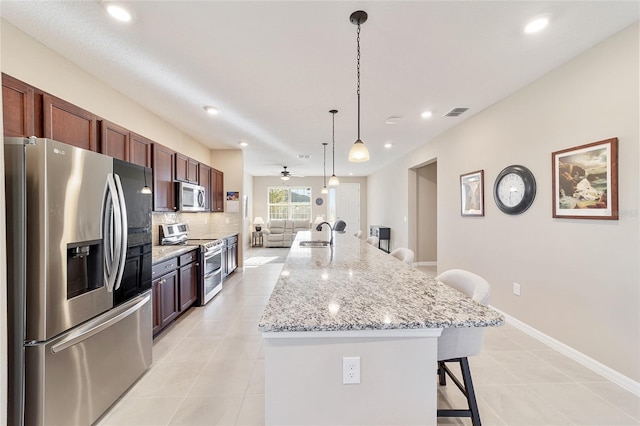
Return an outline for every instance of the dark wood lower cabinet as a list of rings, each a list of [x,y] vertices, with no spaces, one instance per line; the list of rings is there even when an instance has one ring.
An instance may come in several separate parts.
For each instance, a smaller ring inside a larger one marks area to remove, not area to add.
[[[173,321],[178,316],[180,309],[178,296],[179,292],[178,271],[174,271],[161,277],[159,285],[160,285],[160,313],[161,327],[163,328]]]
[[[198,291],[198,280],[199,276],[198,271],[198,264],[194,262],[180,269],[180,312],[184,311],[194,304],[197,299]]]
[[[196,249],[180,256],[164,260],[153,265],[152,273],[155,278],[152,284],[153,310],[153,335],[155,336],[183,313],[187,311],[197,300],[200,274],[198,259],[199,253]]]

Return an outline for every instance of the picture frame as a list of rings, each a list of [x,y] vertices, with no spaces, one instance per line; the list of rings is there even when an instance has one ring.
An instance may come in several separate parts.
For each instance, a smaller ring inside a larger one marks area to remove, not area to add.
[[[618,220],[618,138],[612,138],[558,151],[552,153],[552,194],[553,218],[587,219]]]
[[[476,216],[480,217],[484,216],[484,169],[460,175],[461,213],[462,216]]]

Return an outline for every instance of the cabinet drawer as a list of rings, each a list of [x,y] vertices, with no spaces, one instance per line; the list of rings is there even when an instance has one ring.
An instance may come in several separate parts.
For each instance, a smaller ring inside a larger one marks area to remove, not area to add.
[[[178,268],[178,259],[177,257],[162,262],[157,264],[152,267],[152,279],[154,279],[172,271]]]
[[[191,252],[181,255],[179,259],[179,265],[182,266],[186,265],[193,262],[197,260],[198,256],[198,251],[196,250],[191,251]]]

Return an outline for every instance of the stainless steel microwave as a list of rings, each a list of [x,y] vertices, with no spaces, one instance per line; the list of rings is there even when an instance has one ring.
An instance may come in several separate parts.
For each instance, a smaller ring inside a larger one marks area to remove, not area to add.
[[[206,189],[202,186],[184,182],[178,182],[176,194],[178,198],[179,211],[194,212],[205,211]]]

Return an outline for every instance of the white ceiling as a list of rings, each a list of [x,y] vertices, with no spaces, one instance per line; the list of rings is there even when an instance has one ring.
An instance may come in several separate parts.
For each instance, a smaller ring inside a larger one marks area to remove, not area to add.
[[[239,141],[246,141],[245,170],[252,175],[274,175],[285,165],[295,174],[322,176],[322,142],[331,142],[331,109],[335,109],[336,175],[368,175],[468,118],[638,20],[639,1],[411,1],[121,1],[135,10],[137,21],[127,25],[113,21],[97,1],[1,1],[0,5],[0,16],[211,148],[239,148]],[[349,163],[346,156],[356,137],[356,27],[348,21],[351,12],[361,9],[370,15],[361,30],[361,136],[372,156],[368,163]],[[528,20],[540,14],[551,14],[551,25],[542,33],[526,36],[521,29]],[[469,111],[457,118],[441,117],[453,107],[470,107]],[[204,104],[216,106],[221,113],[213,118],[203,111]],[[419,118],[423,110],[432,110],[434,115],[429,121]],[[402,117],[397,125],[384,124],[389,116]],[[330,144],[326,171],[331,174]],[[297,154],[310,154],[312,159],[299,160]],[[388,141],[394,145],[392,149],[382,147]]]

